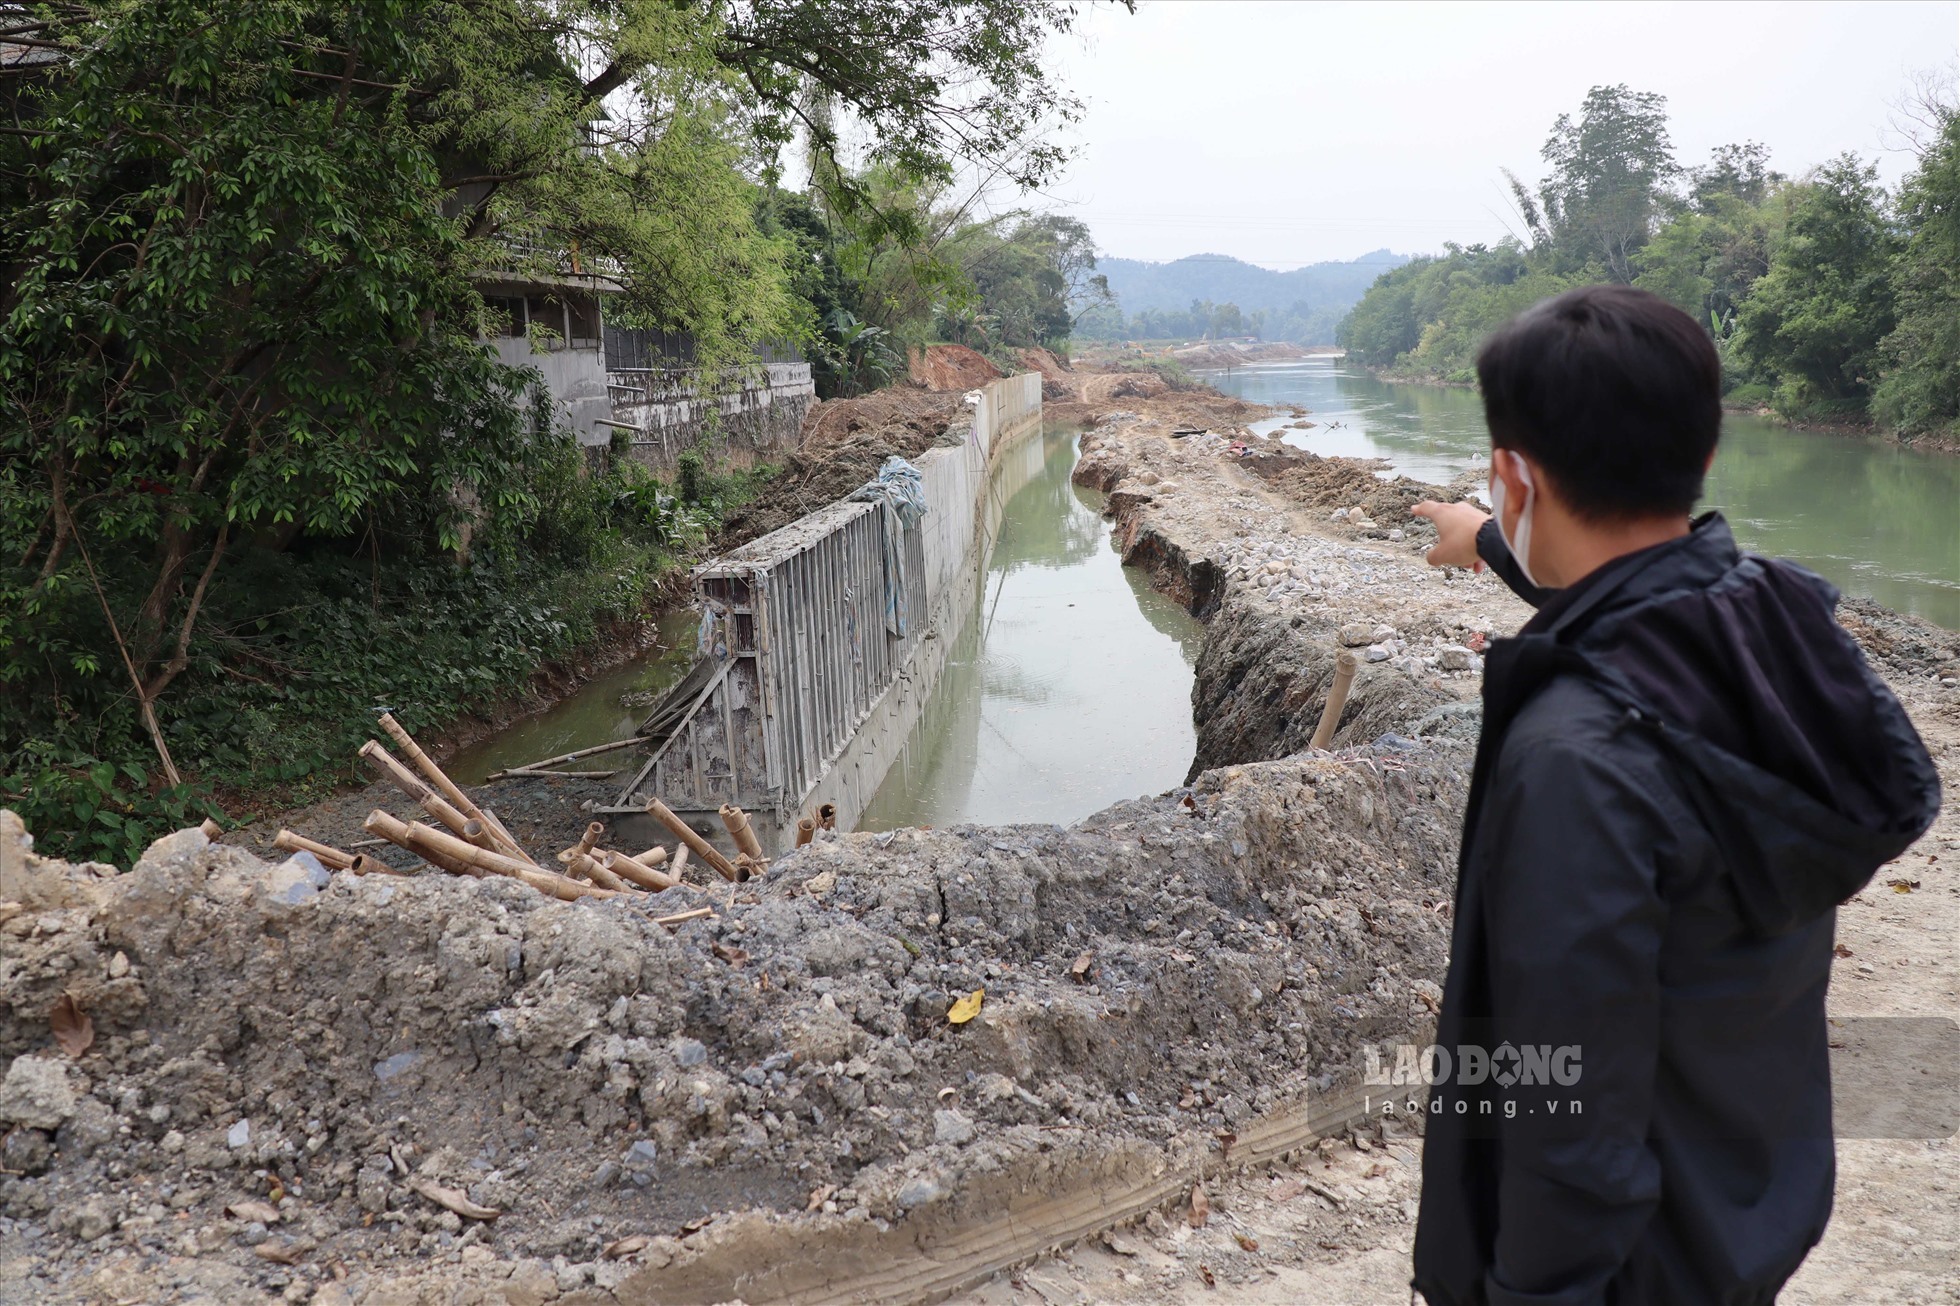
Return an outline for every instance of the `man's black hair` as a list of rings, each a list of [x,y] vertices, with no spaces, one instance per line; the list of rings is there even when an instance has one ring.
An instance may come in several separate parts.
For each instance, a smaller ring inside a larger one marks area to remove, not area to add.
[[[1583,518],[1607,520],[1688,513],[1701,495],[1706,465],[1720,437],[1720,360],[1709,334],[1688,315],[1652,293],[1621,285],[1595,285],[1566,292],[1534,305],[1492,334],[1479,351],[1477,366],[1492,443],[1529,456],[1547,473],[1562,500]]]

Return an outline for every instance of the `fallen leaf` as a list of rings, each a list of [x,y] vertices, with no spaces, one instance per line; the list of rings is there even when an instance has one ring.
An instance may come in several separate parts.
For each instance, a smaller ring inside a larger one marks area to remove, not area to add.
[[[641,1234],[628,1236],[606,1244],[603,1249],[603,1254],[609,1259],[619,1259],[636,1253],[647,1247],[652,1240],[650,1235]]]
[[[1833,951],[1835,956],[1839,958],[1848,958],[1856,955],[1845,945],[1840,943],[1835,946]]]
[[[280,1213],[274,1204],[255,1200],[247,1200],[226,1205],[223,1213],[232,1218],[248,1222],[255,1221],[269,1225],[277,1222],[280,1218]]]
[[[295,1244],[277,1240],[269,1239],[255,1245],[253,1249],[254,1253],[262,1259],[282,1265],[294,1265],[303,1253],[301,1248]]]
[[[1897,893],[1909,893],[1920,887],[1921,882],[1917,880],[1909,880],[1902,878],[1892,878],[1886,883]]]
[[[1201,1263],[1198,1267],[1198,1273],[1207,1287],[1215,1289],[1217,1285],[1215,1275],[1208,1265]]]
[[[440,1206],[464,1217],[486,1221],[496,1219],[502,1212],[474,1202],[462,1191],[441,1186],[418,1175],[410,1175],[405,1182],[411,1190]]]
[[[1231,1150],[1238,1140],[1238,1135],[1234,1132],[1225,1131],[1216,1135],[1221,1147],[1221,1160],[1229,1162],[1229,1158]]]
[[[92,1045],[94,1034],[92,1019],[78,1005],[72,994],[64,993],[54,1006],[50,1015],[51,1030],[56,1041],[71,1058],[80,1058]]]
[[[814,1212],[820,1209],[837,1192],[837,1186],[827,1184],[818,1187],[812,1191],[806,1204],[806,1212]]]
[[[1069,972],[1072,978],[1078,982],[1086,982],[1094,959],[1094,951],[1085,951],[1071,964]]]
[[[980,1012],[984,998],[984,989],[976,989],[966,996],[954,1002],[947,1012],[947,1021],[951,1024],[963,1024],[972,1020]]]
[[[681,1227],[681,1236],[686,1237],[708,1226],[714,1219],[714,1215],[710,1214],[684,1223]]]
[[[1257,1239],[1243,1233],[1236,1233],[1234,1236],[1235,1240],[1244,1251],[1256,1253],[1259,1249],[1259,1243]]]
[[[837,873],[833,870],[825,870],[812,877],[802,886],[806,892],[813,896],[821,896],[834,888],[837,882]]]
[[[736,946],[716,941],[712,946],[712,951],[714,955],[732,965],[739,966],[747,962],[750,958],[750,954],[745,950]]]
[[[1293,1200],[1305,1191],[1304,1185],[1295,1179],[1282,1178],[1274,1181],[1269,1192],[1270,1200],[1277,1203]]]
[[[1210,1204],[1208,1196],[1201,1182],[1195,1184],[1191,1193],[1188,1221],[1191,1228],[1204,1228],[1208,1222],[1210,1211]]]

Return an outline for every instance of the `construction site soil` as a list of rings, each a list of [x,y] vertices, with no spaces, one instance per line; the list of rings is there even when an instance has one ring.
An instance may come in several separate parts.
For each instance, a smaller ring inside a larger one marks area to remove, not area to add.
[[[0,831],[0,1302],[605,1303],[925,1301],[1195,1301],[1223,1286],[1245,1301],[1404,1301],[1418,1136],[1368,1120],[1358,1087],[1364,1044],[1425,1039],[1441,991],[1460,813],[1476,731],[1482,637],[1515,629],[1527,610],[1490,576],[1426,568],[1426,524],[1405,515],[1420,487],[1250,436],[1243,424],[1266,410],[1127,372],[1059,380],[1085,431],[1078,480],[1105,490],[1123,555],[1210,623],[1192,694],[1199,749],[1188,787],[1119,804],[1072,826],[967,827],[822,837],[743,885],[696,882],[643,898],[561,903],[508,880],[325,873],[306,858],[263,858],[265,831],[169,835],[128,872],[41,861]],[[1850,1149],[1839,1221],[1870,1236],[1826,1242],[1803,1300],[1947,1301],[1960,1273],[1960,1212],[1944,1141]],[[1960,1009],[1951,923],[1955,823],[1947,816],[1913,853],[1915,893],[1864,894],[1845,910],[1859,956],[1849,999],[1919,1013]],[[1857,602],[1844,619],[1909,705],[1952,784],[1960,761],[1960,636]],[[771,510],[819,506],[867,479],[886,449],[917,452],[946,425],[914,393],[834,408]],[[472,790],[531,848],[571,843],[607,784],[530,778]],[[350,795],[288,822],[344,847],[372,806],[408,812],[393,791]],[[1365,659],[1330,752],[1304,752],[1342,646]],[[704,906],[714,915],[667,928],[653,916]]]

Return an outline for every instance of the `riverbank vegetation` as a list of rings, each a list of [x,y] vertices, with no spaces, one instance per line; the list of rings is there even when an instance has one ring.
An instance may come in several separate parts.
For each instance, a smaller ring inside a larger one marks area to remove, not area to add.
[[[1877,423],[1906,437],[1952,438],[1960,421],[1960,115],[1949,96],[1921,93],[1914,104],[1916,165],[1896,194],[1880,187],[1874,166],[1848,153],[1792,177],[1773,168],[1765,147],[1752,143],[1722,146],[1700,165],[1684,166],[1674,156],[1663,97],[1618,86],[1594,88],[1577,114],[1559,117],[1541,154],[1549,171],[1534,188],[1507,174],[1523,231],[1494,247],[1450,245],[1442,257],[1420,259],[1381,276],[1343,322],[1339,340],[1358,361],[1397,372],[1456,382],[1472,381],[1475,350],[1488,331],[1533,302],[1573,286],[1609,280],[1648,288],[1677,304],[1706,326],[1722,351],[1731,404],[1771,408],[1795,422]]]
[[[963,167],[1033,187],[1063,161],[1040,128],[1074,111],[1039,63],[1042,41],[1075,21],[1061,0],[650,5],[594,0],[416,4],[281,0],[8,5],[0,88],[14,124],[0,141],[0,800],[21,809],[47,850],[124,861],[163,826],[282,787],[327,782],[383,704],[421,731],[518,690],[544,662],[572,657],[612,626],[641,618],[669,572],[746,491],[748,478],[695,461],[683,487],[603,464],[550,421],[534,370],[501,366],[482,343],[501,326],[477,289],[490,276],[606,275],[609,318],[689,335],[705,368],[741,362],[762,339],[789,337],[858,374],[877,363],[877,318],[897,296],[852,249],[915,248],[891,193],[941,193]],[[1001,303],[1050,275],[1066,233],[1026,220],[964,237],[973,254],[941,277],[931,313],[969,293]],[[999,334],[1055,331],[1038,296],[997,315]],[[784,187],[782,157],[795,144],[816,162],[808,195]],[[857,171],[834,162],[848,134]]]

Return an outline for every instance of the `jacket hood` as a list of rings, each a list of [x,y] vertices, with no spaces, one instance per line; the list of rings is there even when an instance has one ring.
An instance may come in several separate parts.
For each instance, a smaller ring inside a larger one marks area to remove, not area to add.
[[[1746,919],[1761,933],[1780,934],[1827,912],[1866,885],[1878,867],[1903,851],[1937,819],[1941,797],[1937,771],[1903,707],[1833,616],[1839,594],[1828,582],[1798,565],[1740,552],[1724,519],[1711,512],[1687,536],[1610,564],[1549,622],[1546,632],[1577,652],[1685,765],[1691,795],[1724,851]]]

